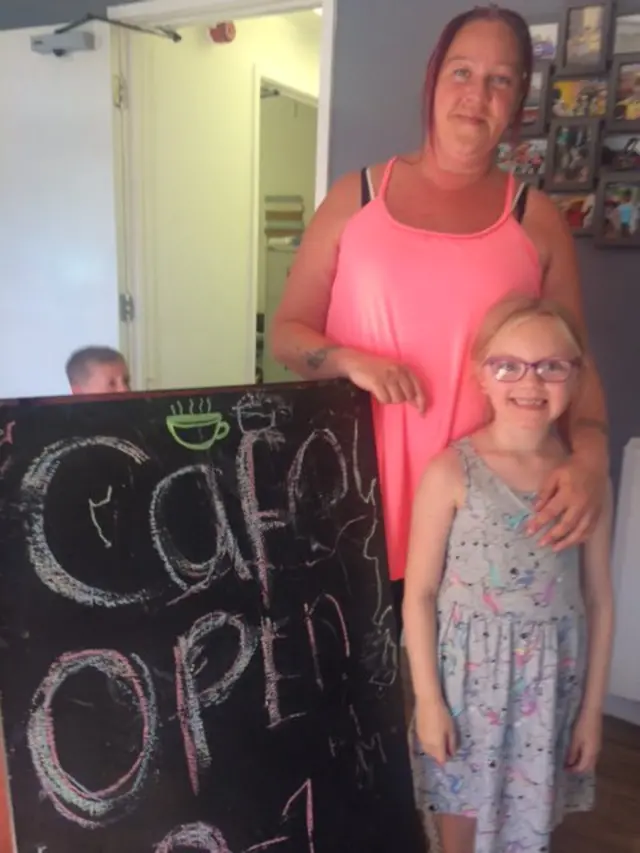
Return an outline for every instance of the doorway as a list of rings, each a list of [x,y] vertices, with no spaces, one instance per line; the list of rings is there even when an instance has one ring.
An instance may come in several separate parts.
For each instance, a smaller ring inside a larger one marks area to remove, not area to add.
[[[259,221],[257,255],[258,259],[258,293],[256,353],[256,381],[266,383],[296,381],[297,376],[272,358],[267,340],[273,317],[282,296],[286,280],[305,229],[314,210],[314,193],[316,174],[317,133],[318,115],[317,100],[298,91],[281,86],[275,81],[262,77],[260,83],[259,125],[258,214]]]
[[[333,8],[330,0],[319,15],[310,8],[296,11],[305,1],[276,0],[272,3],[245,2],[227,40],[217,41],[210,33],[236,4],[210,1],[189,12],[179,0],[156,0],[110,10],[113,17],[150,26],[178,26],[180,43],[128,34],[121,71],[127,93],[125,144],[131,177],[123,188],[126,256],[126,290],[132,294],[135,309],[131,333],[135,387],[139,390],[253,384],[266,321],[266,248],[260,239],[265,207],[261,202],[259,157],[261,85],[278,88],[283,104],[296,101],[299,114],[304,108],[316,112],[315,175],[305,184],[304,223],[308,222],[317,201],[326,192],[331,55],[333,46]],[[249,18],[254,9],[272,14]],[[300,195],[279,190],[265,195]],[[274,377],[275,365],[268,366],[267,373]]]

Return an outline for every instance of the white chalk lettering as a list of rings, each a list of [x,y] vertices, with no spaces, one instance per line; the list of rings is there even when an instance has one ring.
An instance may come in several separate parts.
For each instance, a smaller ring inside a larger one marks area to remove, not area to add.
[[[274,439],[285,439],[280,433],[263,431],[245,433],[241,441],[237,458],[237,475],[239,491],[246,527],[253,547],[254,557],[263,603],[267,609],[270,605],[270,573],[271,566],[268,559],[264,533],[286,526],[286,519],[283,512],[278,510],[260,510],[256,489],[254,446],[259,440],[271,444]]]
[[[211,757],[207,741],[201,711],[211,706],[220,704],[227,699],[235,683],[247,668],[258,645],[257,631],[249,627],[242,617],[218,611],[206,615],[195,622],[188,634],[179,637],[174,652],[176,664],[176,688],[178,715],[182,731],[189,775],[194,794],[199,792],[199,773],[211,766]],[[226,626],[236,629],[238,636],[238,653],[233,663],[215,684],[199,691],[196,681],[196,673],[204,655],[203,641],[213,633]]]
[[[56,559],[47,541],[44,516],[48,490],[63,460],[71,453],[84,448],[95,447],[106,447],[123,454],[136,465],[141,465],[149,460],[147,454],[131,443],[118,438],[106,436],[97,436],[88,438],[65,440],[48,446],[32,464],[23,478],[21,494],[21,501],[28,510],[26,521],[27,532],[26,537],[29,558],[40,580],[52,591],[81,604],[108,607],[133,604],[148,600],[152,593],[147,589],[129,593],[118,593],[93,587],[71,576]]]
[[[305,840],[304,851],[300,844],[301,838],[290,833],[279,835],[266,841],[251,846],[243,853],[259,853],[259,851],[269,850],[294,841],[296,851],[300,853],[315,853],[314,832],[314,814],[313,789],[311,780],[307,780],[288,800],[282,812],[282,823],[291,823],[299,800],[303,799],[303,821]],[[169,853],[187,848],[204,853],[231,853],[223,834],[215,827],[201,822],[182,825],[168,834],[160,844],[155,847],[154,853]]]
[[[147,667],[141,659],[132,654],[131,660],[114,650],[86,650],[62,654],[52,665],[33,698],[31,715],[28,723],[27,738],[33,765],[45,795],[61,815],[85,828],[96,828],[116,821],[135,807],[141,789],[148,775],[157,737],[158,717],[154,688]],[[141,744],[136,760],[122,777],[103,790],[91,791],[63,769],[58,756],[52,707],[57,692],[66,680],[86,668],[96,669],[112,681],[119,682],[124,689],[123,694],[133,699],[132,708],[142,724]]]
[[[219,830],[204,823],[200,822],[184,825],[173,831],[155,848],[155,853],[169,853],[186,848],[204,853],[230,853],[229,848],[222,834]]]
[[[166,570],[173,582],[183,590],[189,590],[189,581],[195,581],[199,590],[204,587],[233,567],[240,578],[248,580],[251,576],[245,565],[230,527],[223,501],[219,490],[215,470],[210,466],[198,464],[185,467],[172,473],[160,481],[154,489],[149,512],[152,542]],[[215,515],[216,523],[216,551],[212,557],[202,563],[195,563],[186,558],[177,548],[167,528],[166,522],[165,502],[172,486],[176,481],[186,476],[198,476],[204,479]]]
[[[325,496],[322,501],[325,513],[329,513],[334,506],[347,495],[349,486],[347,465],[344,453],[334,433],[329,429],[315,429],[299,448],[288,475],[288,490],[289,512],[293,525],[296,526],[297,512],[297,506],[303,496],[303,485],[305,481],[302,476],[307,452],[314,442],[324,442],[333,450],[340,472],[340,479],[332,494]],[[313,484],[307,482],[306,486],[310,490],[314,488]]]
[[[277,444],[285,438],[280,433],[272,429],[243,433],[237,459],[237,475],[242,506],[247,530],[252,544],[257,578],[260,588],[262,603],[266,612],[262,619],[261,628],[261,645],[265,675],[265,706],[268,714],[270,727],[278,725],[286,719],[281,712],[279,701],[278,682],[286,677],[279,673],[275,663],[274,644],[279,635],[271,614],[271,581],[270,572],[272,567],[268,559],[264,533],[285,526],[286,520],[283,512],[276,510],[261,510],[256,491],[254,448],[258,440],[265,441],[268,445]]]
[[[91,521],[104,545],[106,549],[112,547],[112,542],[106,537],[98,520],[95,511],[97,509],[106,506],[111,502],[112,496],[112,487],[109,485],[106,497],[101,501],[94,502],[90,497],[89,500],[89,510]]]

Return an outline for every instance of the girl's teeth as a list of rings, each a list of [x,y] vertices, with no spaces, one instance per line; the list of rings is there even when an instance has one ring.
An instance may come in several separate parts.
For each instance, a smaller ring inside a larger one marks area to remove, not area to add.
[[[512,402],[519,406],[524,406],[540,408],[545,404],[545,400],[531,400],[517,399],[513,399]]]

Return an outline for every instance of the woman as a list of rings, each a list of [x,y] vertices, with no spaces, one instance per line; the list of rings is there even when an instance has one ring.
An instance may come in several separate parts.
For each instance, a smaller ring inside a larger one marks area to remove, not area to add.
[[[374,396],[374,418],[389,561],[397,614],[401,600],[411,502],[419,478],[427,462],[453,440],[477,429],[484,419],[484,402],[467,371],[468,347],[487,308],[511,291],[552,298],[574,313],[584,325],[577,264],[572,237],[559,211],[546,195],[519,183],[496,166],[498,144],[509,129],[516,136],[532,75],[532,45],[526,21],[512,11],[492,6],[476,8],[455,18],[446,27],[429,61],[425,85],[426,141],[420,151],[342,178],[334,185],[308,227],[272,327],[273,356],[306,378],[345,377]],[[530,533],[545,529],[541,542],[564,548],[585,540],[596,522],[606,489],[608,463],[606,414],[601,386],[594,365],[587,363],[584,390],[570,410],[565,423],[571,454],[566,464],[546,478]]]

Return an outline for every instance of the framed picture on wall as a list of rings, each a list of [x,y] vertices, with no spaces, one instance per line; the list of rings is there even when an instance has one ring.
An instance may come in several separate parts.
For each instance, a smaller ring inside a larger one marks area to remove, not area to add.
[[[522,119],[521,136],[539,136],[545,132],[548,122],[549,79],[551,67],[548,63],[539,63],[534,66],[529,93],[525,102]]]
[[[570,3],[564,10],[558,49],[558,73],[573,76],[606,71],[613,18],[613,2],[612,1],[597,3],[592,2]]]
[[[558,21],[548,22],[539,22],[530,23],[529,28],[532,41],[534,62],[546,61],[551,63],[556,60],[558,45],[560,25]]]
[[[545,172],[545,187],[548,192],[573,191],[583,191],[592,190],[595,184],[596,170],[599,160],[599,134],[601,122],[596,119],[582,119],[564,120],[560,119],[552,122],[549,140],[549,146]]]
[[[548,142],[546,138],[520,140],[518,144],[501,143],[498,150],[498,166],[507,171],[512,171],[519,177],[534,185],[539,186],[541,180],[544,175],[547,154]]]
[[[574,117],[605,117],[607,110],[608,81],[606,77],[568,78],[554,80],[551,89],[551,112],[552,118]]]
[[[615,21],[614,54],[635,53],[640,52],[640,14],[628,14],[630,15],[618,16]]]
[[[623,132],[627,131],[640,130],[640,53],[616,56],[612,69],[608,103],[607,122],[608,129]]]
[[[619,134],[605,135],[601,147],[601,155],[600,160],[602,168],[611,171],[627,171],[640,170],[640,133],[636,134]]]
[[[594,235],[599,246],[640,248],[640,174],[636,175],[628,172],[604,174],[600,180],[597,194],[594,227]]]
[[[596,198],[594,191],[578,193],[551,193],[550,197],[562,214],[574,237],[593,235],[593,228]]]

